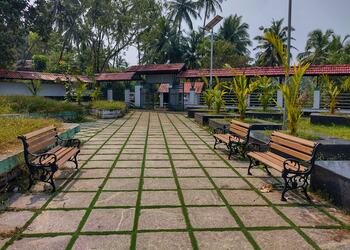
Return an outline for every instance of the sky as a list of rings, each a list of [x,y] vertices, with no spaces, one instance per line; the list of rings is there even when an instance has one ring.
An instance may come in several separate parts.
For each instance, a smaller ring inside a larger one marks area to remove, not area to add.
[[[327,29],[333,29],[335,32],[343,37],[347,34],[350,34],[350,0],[293,0],[292,26],[296,29],[292,36],[296,39],[292,44],[300,51],[292,51],[293,56],[304,50],[305,45],[307,38],[309,32],[318,28],[324,31]],[[249,24],[249,33],[252,40],[256,36],[262,34],[258,27],[265,26],[270,26],[272,19],[285,19],[285,25],[287,25],[288,15],[288,0],[227,0],[222,4],[223,12],[219,14],[225,17],[236,14],[243,16],[243,21]],[[137,64],[137,51],[134,47],[130,47],[126,52],[126,60],[131,65]],[[193,20],[194,27],[202,26],[203,20]],[[251,50],[251,56],[255,55],[253,48],[257,45],[254,40]]]

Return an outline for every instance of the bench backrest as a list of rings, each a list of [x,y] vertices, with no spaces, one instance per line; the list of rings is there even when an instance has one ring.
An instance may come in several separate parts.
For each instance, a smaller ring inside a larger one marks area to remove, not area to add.
[[[313,160],[315,153],[316,147],[318,144],[312,141],[307,140],[290,135],[275,131],[272,134],[271,139],[269,144],[270,148],[282,153],[290,156],[297,159],[308,162]]]
[[[232,120],[230,124],[230,132],[238,136],[243,139],[248,140],[249,140],[250,125],[246,123],[234,120]]]
[[[34,153],[41,151],[45,149],[51,145],[55,144],[57,140],[57,131],[55,127],[53,126],[49,126],[24,135],[17,137],[22,140],[24,146],[24,150],[25,152]]]

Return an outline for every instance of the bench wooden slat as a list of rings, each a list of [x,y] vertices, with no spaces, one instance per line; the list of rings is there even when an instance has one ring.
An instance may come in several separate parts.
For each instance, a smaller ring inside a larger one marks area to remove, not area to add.
[[[311,156],[314,150],[314,147],[311,147],[305,146],[301,144],[295,143],[297,142],[290,141],[281,137],[279,137],[273,136],[271,140],[273,142],[277,144],[279,144],[283,146],[289,147],[289,148],[297,150],[303,153],[307,154]]]
[[[235,132],[239,131],[243,133],[243,134],[247,134],[248,133],[248,129],[243,127],[237,126],[239,125],[231,124],[230,129],[231,132]]]
[[[309,161],[311,158],[311,156],[306,154],[304,154],[298,151],[292,150],[294,149],[287,148],[275,143],[270,143],[270,147],[276,150],[286,154],[293,157],[294,158],[300,159],[304,161]]]
[[[55,130],[56,129],[53,125],[46,127],[29,133],[28,133],[22,136],[27,140],[31,139],[31,138],[41,134],[47,132],[51,130]]]
[[[275,130],[272,134],[272,136],[275,136],[283,138],[297,143],[302,144],[306,146],[314,148],[316,144],[315,142],[304,139],[290,135],[286,134],[276,131]]]
[[[287,160],[287,159],[280,156],[274,153],[270,152],[253,152],[257,155],[264,158],[267,162],[269,161],[275,164],[282,166],[282,170],[283,169],[283,165],[285,160]],[[298,170],[297,167],[294,166],[290,164],[288,164],[288,167],[293,170]],[[307,169],[303,166],[300,166],[300,171],[304,171]]]
[[[55,131],[48,131],[50,132],[43,133],[37,136],[33,137],[29,140],[27,140],[27,143],[29,146],[37,144],[49,138],[55,138],[57,134],[57,132]]]
[[[28,149],[29,152],[34,153],[46,148],[49,146],[54,144],[55,142],[56,144],[56,138],[54,137],[50,137],[52,138],[47,138],[47,139],[39,143],[32,145],[29,146]]]
[[[80,151],[79,150],[78,148],[71,148],[71,150],[57,161],[57,165],[60,166],[61,166],[66,162],[73,156]]]
[[[247,123],[242,122],[235,120],[231,120],[231,123],[236,124],[242,127],[244,127],[248,129],[251,125]]]

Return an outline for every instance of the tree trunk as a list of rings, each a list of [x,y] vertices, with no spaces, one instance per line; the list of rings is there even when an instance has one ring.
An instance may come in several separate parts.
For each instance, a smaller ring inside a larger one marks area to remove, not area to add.
[[[205,13],[204,17],[203,28],[205,27],[206,23],[208,8],[208,4],[206,4]],[[204,30],[203,31],[204,33]]]

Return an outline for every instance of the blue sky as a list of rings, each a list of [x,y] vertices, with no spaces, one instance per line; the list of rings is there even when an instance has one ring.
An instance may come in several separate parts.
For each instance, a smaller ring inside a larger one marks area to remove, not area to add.
[[[292,26],[296,29],[293,35],[296,40],[292,43],[299,51],[303,51],[308,33],[312,30],[319,28],[323,30],[332,29],[338,34],[344,36],[350,33],[350,19],[349,15],[350,5],[350,0],[293,0],[293,5]],[[249,32],[251,39],[261,33],[259,26],[267,26],[271,23],[272,19],[276,19],[285,18],[285,24],[287,24],[288,6],[288,0],[226,0],[223,4],[223,13],[217,13],[225,17],[234,14],[242,15],[244,22],[248,23],[250,27]],[[126,53],[126,58],[129,64],[133,65],[137,63],[137,53],[135,48],[130,47]],[[194,20],[194,27],[202,26],[203,20]],[[293,51],[293,54],[295,55],[299,52]],[[253,57],[255,52],[251,49]],[[252,46],[255,47],[255,41]]]

